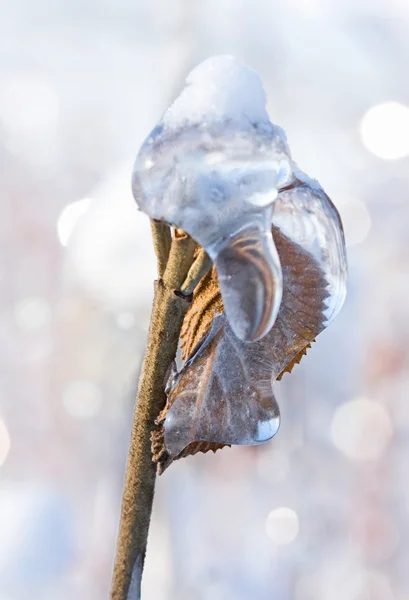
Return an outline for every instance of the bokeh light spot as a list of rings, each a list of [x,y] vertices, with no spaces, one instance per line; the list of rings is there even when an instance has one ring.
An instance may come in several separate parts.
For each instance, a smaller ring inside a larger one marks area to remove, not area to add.
[[[90,198],[86,198],[73,202],[64,208],[57,222],[57,231],[60,242],[63,246],[67,245],[79,220],[87,211],[92,201]]]
[[[271,511],[268,516],[266,523],[266,531],[269,538],[278,545],[285,545],[294,541],[298,535],[299,529],[299,521],[297,513],[293,510],[287,507],[281,507]]]
[[[387,160],[395,160],[409,155],[409,107],[395,101],[390,101],[372,107],[367,111],[362,119],[360,126],[360,131],[362,142],[369,151],[380,158]]]
[[[364,398],[357,398],[341,405],[335,410],[331,425],[331,437],[334,444],[338,449],[353,460],[375,460],[380,458],[391,438],[393,431],[392,423],[389,415],[381,404]]]

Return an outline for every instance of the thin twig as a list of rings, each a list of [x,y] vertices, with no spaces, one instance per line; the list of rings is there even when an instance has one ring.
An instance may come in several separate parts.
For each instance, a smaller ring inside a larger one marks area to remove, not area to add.
[[[206,275],[212,266],[212,261],[203,248],[201,248],[187,275],[187,276],[181,287],[181,291],[182,291],[186,294],[191,294],[194,290],[204,275]]]
[[[155,486],[156,464],[152,461],[150,436],[157,428],[154,421],[165,406],[166,398],[164,390],[166,373],[176,354],[180,332],[184,316],[189,304],[189,298],[182,293],[178,293],[192,263],[195,244],[187,234],[180,234],[172,240],[166,267],[161,267],[163,275],[155,284],[155,293],[146,351],[140,379],[133,424],[125,479],[111,596],[112,600],[139,600],[142,574]],[[155,248],[163,249],[166,243],[159,239],[161,234],[159,227],[154,227],[158,239]],[[158,266],[162,264],[158,253]]]
[[[168,261],[163,277],[166,284],[170,287],[181,292],[181,287],[188,273],[193,261],[196,244],[193,239],[184,232],[180,230],[175,230],[175,237],[173,238]]]

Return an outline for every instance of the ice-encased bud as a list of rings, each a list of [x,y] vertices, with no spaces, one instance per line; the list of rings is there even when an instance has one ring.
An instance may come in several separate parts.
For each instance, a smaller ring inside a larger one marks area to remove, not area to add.
[[[252,341],[268,333],[275,319],[281,298],[281,271],[271,234],[271,216],[278,189],[292,180],[291,162],[284,134],[281,129],[271,124],[265,109],[265,95],[258,75],[231,57],[215,57],[204,62],[189,75],[186,87],[142,146],[135,163],[133,178],[133,194],[140,208],[152,218],[163,220],[184,230],[205,248],[217,267],[227,317],[235,334],[243,340]],[[243,239],[249,240],[249,249],[243,252]]]

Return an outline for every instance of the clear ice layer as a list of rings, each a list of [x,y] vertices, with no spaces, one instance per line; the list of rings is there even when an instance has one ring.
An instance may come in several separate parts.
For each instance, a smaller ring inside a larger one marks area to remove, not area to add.
[[[265,95],[258,75],[231,57],[222,56],[209,59],[194,69],[187,79],[187,84],[142,146],[135,163],[133,178],[133,194],[140,208],[152,218],[165,221],[184,230],[205,248],[217,268],[226,315],[233,332],[240,340],[253,342],[262,338],[273,326],[279,307],[282,294],[282,273],[270,229],[271,221],[295,242],[311,253],[325,272],[328,279],[327,324],[335,317],[345,299],[347,272],[342,226],[337,212],[317,182],[311,180],[292,163],[284,132],[269,121],[265,108]]]
[[[281,129],[271,124],[265,110],[265,96],[260,80],[254,72],[230,57],[216,57],[207,61],[194,70],[188,78],[188,84],[143,145],[136,160],[133,176],[133,194],[140,208],[152,218],[165,221],[184,230],[205,248],[217,267],[226,314],[233,331],[242,340],[253,341],[265,335],[273,324],[281,299],[281,271],[270,229],[272,208],[277,197],[278,189],[289,184],[293,177],[290,157],[284,134]],[[244,239],[250,240],[248,251],[244,249]],[[239,287],[247,293],[239,294]]]
[[[334,319],[339,312],[346,298],[348,273],[345,243],[342,223],[337,210],[318,182],[310,178],[294,165],[295,180],[288,189],[280,191],[274,206],[273,223],[285,235],[296,244],[300,246],[312,256],[325,275],[327,283],[327,292],[324,327],[328,326]]]
[[[266,213],[267,223],[253,223],[244,227],[231,237],[218,252],[215,257],[215,264],[218,274],[218,281],[224,304],[226,316],[236,337],[244,341],[254,341],[258,340],[268,333],[273,325],[279,311],[282,295],[282,274],[278,254],[271,233],[271,213]]]
[[[278,429],[279,412],[273,391],[273,382],[310,343],[321,333],[340,310],[346,295],[347,267],[342,225],[337,211],[318,183],[310,179],[295,167],[296,178],[289,188],[280,191],[274,206],[273,221],[273,235],[280,259],[283,278],[283,294],[279,312],[272,328],[262,339],[250,344],[241,342],[233,333],[224,316],[216,315],[209,335],[204,337],[179,373],[174,376],[167,389],[169,406],[164,425],[165,446],[171,457],[176,457],[190,444],[197,442],[246,445],[258,444],[271,438]],[[242,232],[240,238],[227,251],[250,252],[255,262],[255,271],[262,270],[262,252],[269,254],[265,249],[253,250],[252,230]],[[230,274],[236,283],[236,291],[245,301],[249,294],[238,269]]]
[[[272,392],[269,371],[264,368],[258,356],[249,359],[246,364],[242,364],[250,347],[254,346],[242,342],[233,334],[223,314],[215,317],[211,331],[205,341],[186,364],[179,375],[174,376],[168,386],[168,393],[174,401],[167,413],[164,428],[164,438],[166,450],[172,458],[176,457],[191,443],[204,441],[236,445],[255,445],[263,443],[272,438],[278,430],[280,422],[279,408]]]

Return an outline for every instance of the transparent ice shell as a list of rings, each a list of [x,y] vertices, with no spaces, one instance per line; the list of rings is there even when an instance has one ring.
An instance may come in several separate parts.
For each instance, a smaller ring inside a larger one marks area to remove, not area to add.
[[[271,211],[267,211],[263,221],[254,219],[228,239],[214,256],[214,261],[218,274],[219,285],[223,300],[226,316],[236,337],[245,341],[255,341],[263,337],[271,329],[279,311],[282,295],[282,276],[279,258],[271,233]]]
[[[164,423],[165,444],[170,456],[175,457],[188,445],[195,442],[210,442],[241,445],[255,445],[269,440],[277,431],[279,424],[279,411],[273,392],[273,382],[299,351],[315,338],[335,318],[345,300],[347,281],[347,264],[342,224],[336,209],[319,184],[303,173],[294,165],[295,179],[289,187],[280,191],[274,205],[272,222],[286,238],[287,250],[281,254],[283,271],[286,275],[283,308],[269,334],[255,344],[246,344],[235,338],[223,316],[216,316],[211,330],[167,389],[171,404]],[[236,283],[237,294],[242,293],[244,303],[248,297],[239,272],[233,272],[232,277]],[[246,251],[246,240],[243,234],[238,242],[230,244],[228,251]],[[262,248],[257,254],[250,250],[257,269],[263,270]],[[283,249],[276,237],[277,244],[281,253]],[[251,229],[247,234],[251,240]]]
[[[341,220],[336,208],[317,181],[310,178],[295,165],[293,171],[295,176],[295,180],[289,189],[280,192],[274,206],[273,223],[288,237],[312,255],[325,274],[328,284],[327,288],[328,294],[326,301],[327,307],[324,313],[327,320],[323,323],[324,327],[328,326],[338,314],[346,298],[348,272],[344,234]]]
[[[226,314],[234,333],[242,340],[253,341],[265,335],[271,327],[276,316],[282,292],[280,267],[270,229],[272,207],[277,195],[277,189],[291,181],[291,164],[282,132],[268,122],[239,124],[225,120],[219,122],[213,121],[195,125],[189,124],[176,131],[163,125],[157,126],[142,147],[135,164],[133,179],[133,194],[140,208],[152,218],[163,220],[184,230],[205,248],[217,267]]]
[[[166,450],[173,459],[192,442],[211,442],[234,445],[256,445],[266,442],[277,433],[280,423],[279,407],[272,392],[269,372],[265,380],[260,357],[247,355],[247,349],[252,346],[239,340],[231,330],[224,315],[216,315],[211,330],[205,340],[184,367],[181,374],[172,377],[168,384],[167,393],[177,397],[166,414],[164,429],[164,438]],[[207,366],[210,359],[212,367],[210,377]],[[243,363],[247,356],[249,361]],[[199,376],[203,370],[203,377]]]

